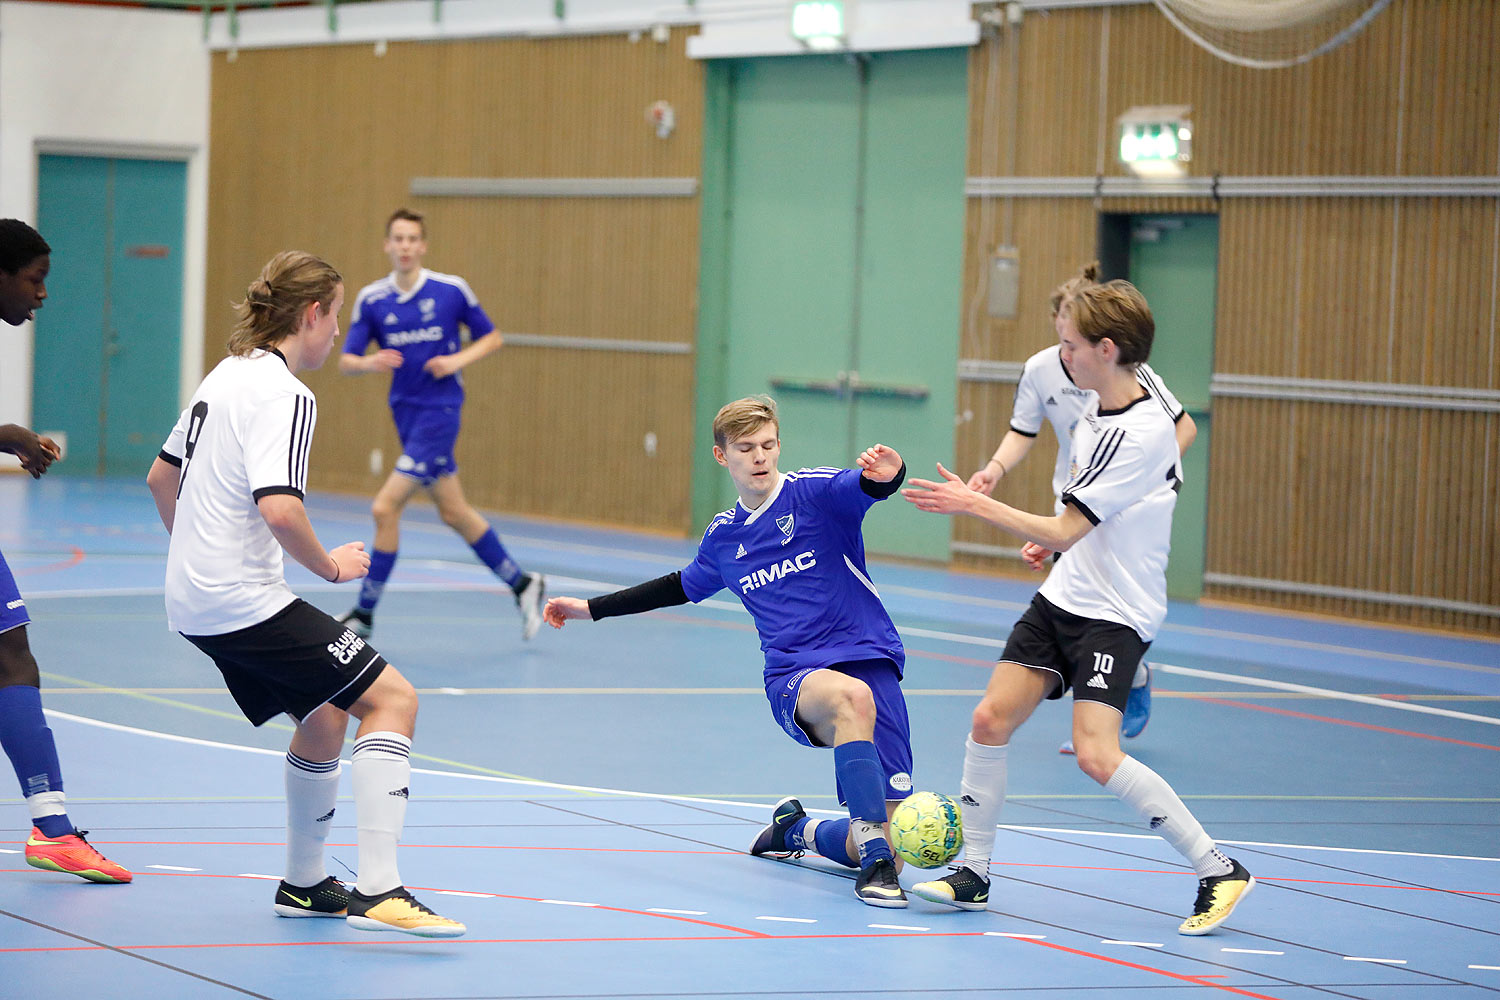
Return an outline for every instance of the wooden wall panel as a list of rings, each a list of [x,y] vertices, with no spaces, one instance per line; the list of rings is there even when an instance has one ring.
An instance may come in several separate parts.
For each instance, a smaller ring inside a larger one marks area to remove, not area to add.
[[[385,218],[404,204],[428,216],[431,268],[465,276],[502,332],[693,343],[698,231],[698,198],[513,199],[410,197],[413,177],[697,177],[701,164],[702,69],[685,55],[685,30],[664,44],[618,36],[391,43],[383,57],[367,45],[243,51],[233,60],[220,53],[214,63],[206,358],[216,364],[230,321],[228,307],[272,254],[291,245],[325,254],[345,275],[349,296],[390,269],[380,248]],[[677,531],[688,530],[693,356],[509,346],[465,371],[469,397],[458,455],[470,500],[484,507]],[[314,487],[371,494],[385,475],[370,472],[370,448],[382,448],[386,470],[399,452],[386,407],[384,378],[339,376],[331,364],[306,378],[319,397],[320,420],[312,461]],[[644,112],[658,98],[673,103],[679,130],[658,140]],[[284,96],[294,80],[317,81],[302,87],[295,103]],[[646,432],[656,435],[656,454],[645,453]],[[602,461],[611,475],[586,472]]]
[[[1495,175],[1500,165],[1500,5],[1484,0],[1395,0],[1354,42],[1298,68],[1274,71],[1247,70],[1213,58],[1183,37],[1151,5],[1029,12],[1018,31],[988,34],[971,59],[971,168],[977,175],[1004,176],[1011,161],[1019,178],[1093,176],[1101,149],[1104,174],[1120,176],[1112,148],[1115,118],[1130,105],[1190,103],[1195,124],[1193,176]],[[1219,212],[1221,234],[1214,371],[1219,373],[1500,390],[1500,343],[1496,328],[1500,201],[1494,198],[1344,197],[1226,199],[1216,205],[1191,198],[971,198],[965,288],[979,289],[966,312],[963,357],[1017,363],[1051,339],[1043,318],[1046,290],[1093,254],[1098,212]],[[1500,603],[1500,415],[1485,413],[1219,397],[1214,404],[1207,568],[1213,573],[1484,605]],[[1259,589],[1213,585],[1209,595],[1310,611],[1500,633],[1500,617],[1457,610],[1397,607],[1379,601],[1279,594]],[[969,383],[960,387],[959,461],[981,463],[1002,436],[1013,390],[1009,385]],[[1020,250],[1022,313],[1014,322],[983,317],[981,268],[1007,235]],[[1014,487],[1018,503],[1046,509],[1046,434]],[[1022,100],[1011,152],[1009,47],[1017,46]],[[999,533],[960,523],[956,540],[1008,544]],[[1011,572],[1011,561],[963,556],[962,563]]]

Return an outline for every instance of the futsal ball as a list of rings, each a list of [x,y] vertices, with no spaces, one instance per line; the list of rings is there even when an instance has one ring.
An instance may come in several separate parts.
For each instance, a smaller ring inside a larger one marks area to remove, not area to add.
[[[963,839],[959,804],[949,796],[922,790],[911,795],[900,804],[891,817],[890,830],[894,850],[904,861],[921,868],[935,868],[952,860],[962,848]]]

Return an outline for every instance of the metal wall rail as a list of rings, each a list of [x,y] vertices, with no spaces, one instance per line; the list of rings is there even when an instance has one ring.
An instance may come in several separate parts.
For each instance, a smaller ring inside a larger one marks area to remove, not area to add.
[[[1249,197],[1500,197],[1500,175],[1454,176],[1234,176],[1192,177],[1170,180],[1153,180],[1099,175],[1063,177],[968,177],[965,184],[968,197],[1083,197],[1087,198],[1194,197],[1215,199]]]
[[[1466,412],[1500,413],[1500,390],[1473,388],[1329,380],[1219,373],[1212,376],[1209,394],[1213,397],[1275,399],[1303,402],[1353,404]],[[964,359],[959,362],[957,373],[961,382],[1017,384],[1021,375],[1022,363]]]

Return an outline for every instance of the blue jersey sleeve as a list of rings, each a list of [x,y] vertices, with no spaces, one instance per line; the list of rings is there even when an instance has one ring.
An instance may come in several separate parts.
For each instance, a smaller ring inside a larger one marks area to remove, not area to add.
[[[365,300],[361,297],[356,299],[352,310],[350,323],[342,353],[360,356],[364,354],[375,330],[369,318],[369,311],[365,307]]]
[[[831,515],[862,519],[877,499],[866,493],[860,486],[861,471],[857,469],[844,469],[830,479],[804,479],[809,485],[826,484],[823,488],[809,491],[813,500]]]
[[[480,304],[475,300],[467,301],[462,316],[462,322],[468,328],[471,341],[488,334],[496,328]]]
[[[693,561],[681,571],[681,583],[686,596],[694,603],[701,602],[726,586],[714,555],[714,544],[712,540],[715,530],[728,521],[727,513],[715,517],[706,530]]]

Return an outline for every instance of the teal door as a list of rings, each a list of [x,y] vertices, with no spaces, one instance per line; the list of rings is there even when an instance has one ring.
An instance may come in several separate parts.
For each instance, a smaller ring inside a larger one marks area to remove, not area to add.
[[[719,403],[748,394],[769,393],[777,399],[782,416],[783,470],[822,465],[850,466],[862,449],[879,441],[900,451],[912,475],[935,476],[934,461],[952,462],[962,264],[967,90],[966,52],[933,50],[859,58],[813,56],[741,60],[710,66],[700,362],[700,458],[695,470],[698,520],[734,503],[733,485],[708,456],[708,423]],[[943,560],[948,556],[950,519],[920,516],[904,502],[878,504],[865,523],[867,546],[874,552]]]
[[[186,178],[185,162],[43,154],[40,158],[38,228],[52,248],[47,304],[36,318],[33,363],[33,425],[40,432],[65,432],[68,452],[55,471],[76,474],[138,475],[149,466],[178,413]]]
[[[1206,515],[1211,424],[1210,389],[1213,366],[1218,246],[1218,217],[1213,215],[1140,215],[1129,218],[1129,278],[1146,297],[1156,322],[1156,336],[1149,362],[1197,424],[1197,439],[1183,459],[1184,483],[1174,515],[1172,545],[1167,574],[1170,597],[1193,601],[1202,595],[1205,563]]]

